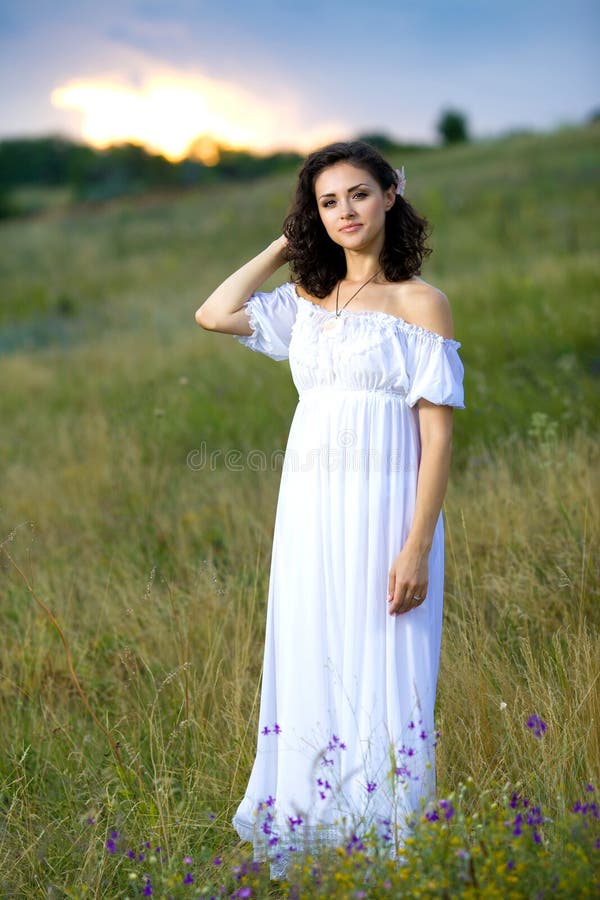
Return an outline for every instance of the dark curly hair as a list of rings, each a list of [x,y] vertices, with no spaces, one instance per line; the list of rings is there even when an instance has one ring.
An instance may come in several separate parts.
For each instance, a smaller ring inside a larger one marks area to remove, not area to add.
[[[374,177],[384,191],[397,183],[396,172],[375,147],[363,141],[356,140],[347,142],[335,142],[313,152],[305,160],[299,173],[295,196],[283,224],[283,232],[288,240],[288,258],[293,280],[314,296],[322,299],[332,292],[335,284],[347,274],[344,249],[331,240],[320,218],[314,187],[317,176],[326,168],[340,162],[347,162],[366,170]],[[409,202],[398,194],[394,204],[386,214],[384,245],[380,257],[381,266],[388,281],[402,281],[420,274],[422,262],[432,251],[425,243],[432,230],[428,221],[419,215]]]

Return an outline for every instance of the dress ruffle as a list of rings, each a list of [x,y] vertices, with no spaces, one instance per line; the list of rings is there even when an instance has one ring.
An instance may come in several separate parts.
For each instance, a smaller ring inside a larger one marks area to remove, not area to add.
[[[405,400],[412,408],[421,397],[437,405],[448,405],[465,409],[463,380],[464,376],[464,366],[458,353],[461,343],[420,329],[413,332],[406,344],[407,350],[407,369],[411,383]]]
[[[291,332],[297,313],[296,293],[291,284],[292,291],[289,290],[290,284],[285,284],[270,292],[256,292],[246,302],[243,308],[248,315],[253,334],[248,336],[242,335],[233,335],[236,339],[253,351],[262,353],[275,360],[281,361],[288,358]]]
[[[250,297],[245,306],[253,333],[249,336],[234,336],[244,345],[275,360],[290,359],[296,384],[300,391],[318,387],[334,387],[338,379],[346,386],[370,389],[391,388],[404,397],[408,405],[413,408],[421,397],[435,404],[464,408],[464,367],[458,351],[462,343],[390,314],[376,310],[343,311],[341,330],[333,332],[324,331],[323,326],[335,314],[298,295],[294,283],[288,282],[269,292],[257,292]],[[379,382],[378,369],[384,377],[385,384]],[[325,371],[328,380],[322,380]]]

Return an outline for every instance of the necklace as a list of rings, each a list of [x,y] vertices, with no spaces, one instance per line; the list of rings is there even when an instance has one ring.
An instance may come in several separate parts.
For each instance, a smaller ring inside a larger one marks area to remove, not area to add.
[[[341,319],[341,313],[348,305],[366,285],[375,279],[382,270],[381,267],[377,272],[361,285],[355,293],[349,298],[341,309],[339,309],[339,295],[341,282],[339,280],[338,282],[336,294],[336,308],[335,317],[327,320],[322,327],[322,331],[330,333],[334,333],[340,330],[343,325],[343,319]]]
[[[341,313],[347,306],[367,284],[374,280],[377,276],[382,270],[381,268],[363,284],[359,287],[357,291],[353,294],[340,310],[338,310],[339,295],[341,282],[338,281],[336,296],[336,317],[340,317]]]

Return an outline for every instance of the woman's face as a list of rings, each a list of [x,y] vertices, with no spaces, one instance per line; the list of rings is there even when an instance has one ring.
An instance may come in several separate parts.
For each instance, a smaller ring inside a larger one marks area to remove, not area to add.
[[[395,201],[395,184],[384,192],[378,182],[368,171],[347,162],[339,162],[321,171],[315,180],[315,195],[320,217],[329,236],[336,244],[348,249],[363,249],[377,239],[383,240],[386,213]]]

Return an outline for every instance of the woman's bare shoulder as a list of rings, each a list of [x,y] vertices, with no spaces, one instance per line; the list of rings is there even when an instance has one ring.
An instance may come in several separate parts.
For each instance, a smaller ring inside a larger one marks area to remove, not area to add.
[[[406,321],[420,326],[448,338],[454,339],[454,333],[451,309],[447,295],[440,289],[417,276],[406,281],[397,283],[394,290],[394,301],[398,316]]]

